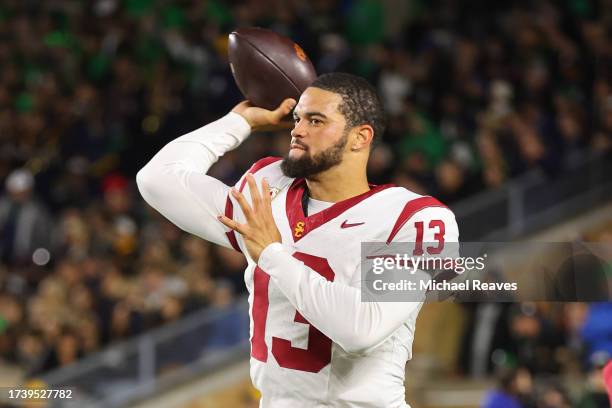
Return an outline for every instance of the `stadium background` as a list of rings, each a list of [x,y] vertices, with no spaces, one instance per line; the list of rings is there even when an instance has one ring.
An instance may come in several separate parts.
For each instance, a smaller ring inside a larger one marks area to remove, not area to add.
[[[173,407],[256,407],[256,394],[249,388],[245,349],[243,259],[238,255],[184,234],[145,204],[135,188],[134,174],[165,143],[226,113],[240,98],[226,61],[227,33],[239,26],[267,26],[296,40],[310,56],[318,72],[345,71],[364,76],[377,87],[389,114],[388,129],[371,157],[369,172],[372,182],[391,182],[440,199],[455,209],[486,208],[459,221],[463,238],[484,239],[503,229],[497,238],[521,238],[546,233],[548,240],[612,241],[612,196],[607,178],[612,144],[612,2],[580,0],[491,2],[370,0],[261,1],[149,0],[44,1],[3,0],[0,6],[0,178],[4,187],[0,201],[0,386],[55,384],[76,387],[88,402],[78,406],[120,406],[156,395],[179,395]],[[408,364],[407,386],[414,408],[478,406],[495,384],[493,377],[502,368],[525,393],[524,407],[608,407],[599,375],[612,350],[612,306],[608,304],[428,304],[418,320],[414,362]],[[216,164],[211,174],[231,185],[255,160],[266,155],[283,155],[288,145],[287,132],[254,137]],[[499,208],[481,203],[510,200],[520,193],[523,200],[501,222]],[[573,198],[573,205],[555,207],[554,213],[528,218],[526,211],[551,207],[562,199]],[[599,170],[600,177],[587,177],[584,168]]]

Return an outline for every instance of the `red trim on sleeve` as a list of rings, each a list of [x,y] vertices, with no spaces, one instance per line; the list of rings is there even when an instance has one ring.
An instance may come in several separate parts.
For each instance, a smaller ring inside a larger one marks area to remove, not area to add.
[[[245,174],[242,179],[239,189],[240,192],[242,192],[246,183],[246,174],[250,173],[253,174],[267,166],[282,159],[278,157],[269,156],[259,160],[253,164]]]
[[[429,196],[427,197],[422,197],[409,201],[405,206],[399,216],[386,242],[388,244],[392,241],[404,225],[413,215],[422,210],[428,208],[434,208],[436,207],[447,208],[446,206],[434,198]]]
[[[242,179],[241,183],[239,187],[239,191],[242,192],[246,183],[246,174],[250,173],[253,174],[265,167],[282,159],[279,157],[267,157],[262,159],[261,159],[254,163],[245,174]],[[231,245],[237,252],[242,252],[239,247],[236,236],[235,231],[231,230],[232,231],[225,232]],[[226,202],[225,211],[225,216],[233,220],[233,204],[228,194]]]
[[[266,324],[269,307],[269,294],[268,296],[270,276],[257,266],[254,271],[253,278],[253,300],[252,305],[253,331],[251,339],[251,356],[256,359],[262,362],[267,362],[268,356],[268,348],[265,342],[265,334]]]
[[[236,236],[234,230],[231,230],[225,233],[231,245],[236,251],[241,252],[242,252],[239,247]],[[228,193],[228,196],[226,200],[225,212],[225,216],[230,219],[233,219],[233,205]]]

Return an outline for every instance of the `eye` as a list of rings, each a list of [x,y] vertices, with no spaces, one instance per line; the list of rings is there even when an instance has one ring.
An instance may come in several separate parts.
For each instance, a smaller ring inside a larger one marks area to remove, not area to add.
[[[311,120],[310,118],[310,123],[315,126],[319,125],[323,122],[322,121],[318,119],[312,118]]]

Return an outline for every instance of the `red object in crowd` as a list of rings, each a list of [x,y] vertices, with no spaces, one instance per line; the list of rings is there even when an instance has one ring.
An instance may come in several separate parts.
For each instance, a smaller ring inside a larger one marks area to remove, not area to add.
[[[608,394],[609,399],[611,408],[612,408],[612,360],[607,363],[603,370],[603,374],[604,380]]]
[[[103,178],[102,183],[102,191],[105,193],[119,190],[120,191],[124,191],[128,185],[128,181],[125,177],[120,174],[115,172],[110,174]]]

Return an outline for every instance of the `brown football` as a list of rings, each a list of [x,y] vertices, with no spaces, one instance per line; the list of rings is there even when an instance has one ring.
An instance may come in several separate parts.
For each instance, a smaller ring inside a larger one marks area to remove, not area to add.
[[[310,60],[301,47],[290,39],[268,29],[256,28],[241,28],[229,34],[229,44],[228,49],[230,66],[237,85],[242,93],[253,105],[269,109],[274,109],[285,99],[291,97],[297,100],[301,94],[316,78],[316,72]]]

